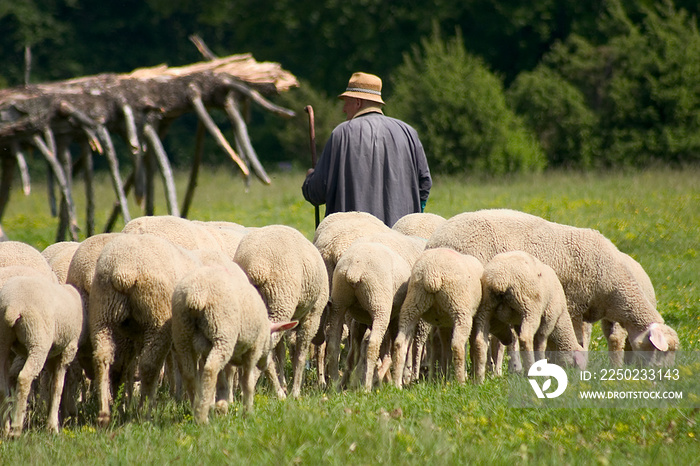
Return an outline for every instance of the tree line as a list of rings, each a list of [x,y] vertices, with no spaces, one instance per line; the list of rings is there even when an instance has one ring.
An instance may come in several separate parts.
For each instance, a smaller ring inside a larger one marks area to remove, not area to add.
[[[388,0],[236,0],[125,0],[102,2],[91,0],[0,0],[0,87],[24,84],[27,58],[31,58],[29,81],[34,83],[107,72],[122,72],[163,63],[176,67],[202,59],[187,37],[198,33],[218,56],[251,51],[257,60],[278,61],[300,79],[301,87],[278,97],[277,102],[297,111],[297,118],[285,122],[273,116],[252,113],[251,136],[263,163],[289,161],[308,166],[308,124],[303,108],[311,103],[315,110],[319,146],[343,117],[336,99],[353,71],[363,70],[383,77],[387,114],[404,119],[419,131],[434,171],[482,171],[495,174],[555,167],[586,168],[697,163],[700,158],[700,84],[697,79],[700,64],[699,3],[689,0],[539,0],[535,2],[513,2],[506,0],[435,0],[431,2]],[[169,143],[176,162],[192,156],[184,140],[195,133],[187,128]]]

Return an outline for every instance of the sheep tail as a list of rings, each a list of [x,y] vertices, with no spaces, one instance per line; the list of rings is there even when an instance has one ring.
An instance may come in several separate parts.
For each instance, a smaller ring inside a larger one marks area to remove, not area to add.
[[[205,286],[205,281],[191,281],[186,293],[185,302],[186,307],[192,311],[200,312],[204,310],[210,300],[210,290],[208,286]]]
[[[436,268],[432,270],[428,271],[430,273],[425,273],[425,271],[417,277],[420,282],[422,282],[426,292],[431,293],[436,293],[443,288],[443,272],[438,271]]]
[[[346,268],[344,272],[345,279],[347,283],[354,287],[358,285],[362,280],[363,275],[364,271],[364,267],[359,264],[352,264]]]

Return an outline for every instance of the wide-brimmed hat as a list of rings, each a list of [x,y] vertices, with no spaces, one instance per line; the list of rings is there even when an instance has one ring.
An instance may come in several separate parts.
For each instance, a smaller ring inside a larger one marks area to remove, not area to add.
[[[339,98],[348,97],[352,97],[376,102],[381,104],[385,104],[381,97],[382,81],[378,76],[362,72],[355,72],[351,77],[345,92],[344,92],[338,96]]]

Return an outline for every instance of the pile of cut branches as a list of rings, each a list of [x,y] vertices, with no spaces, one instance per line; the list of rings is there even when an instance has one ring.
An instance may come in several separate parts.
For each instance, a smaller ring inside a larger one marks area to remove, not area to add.
[[[116,201],[104,231],[110,231],[120,213],[126,223],[131,219],[126,200],[131,188],[147,216],[154,212],[154,175],[159,170],[164,182],[168,214],[186,217],[192,200],[203,149],[203,140],[206,130],[246,177],[252,171],[262,182],[270,184],[270,180],[251,145],[241,108],[252,101],[281,116],[290,117],[295,113],[272,103],[263,96],[276,94],[298,85],[296,78],[276,63],[257,62],[249,53],[216,58],[197,37],[192,39],[208,60],[183,67],[161,66],[139,69],[127,74],[99,74],[65,81],[0,89],[0,156],[2,171],[0,179],[0,222],[9,199],[14,172],[19,168],[25,194],[31,190],[25,154],[27,150],[39,150],[50,166],[49,182],[58,184],[61,196],[60,213],[52,196],[50,201],[55,214],[60,216],[56,240],[64,239],[67,231],[72,240],[77,240],[79,230],[72,193],[72,174],[82,171],[85,180],[87,204],[86,221],[86,236],[94,235],[93,153],[107,157]],[[182,207],[178,206],[171,166],[162,142],[172,121],[191,111],[197,114],[199,122],[189,183]],[[121,136],[130,149],[131,168],[123,181],[112,136]],[[233,127],[234,142],[232,146],[209,114],[208,108],[224,109]],[[70,148],[78,143],[82,148],[75,160]]]

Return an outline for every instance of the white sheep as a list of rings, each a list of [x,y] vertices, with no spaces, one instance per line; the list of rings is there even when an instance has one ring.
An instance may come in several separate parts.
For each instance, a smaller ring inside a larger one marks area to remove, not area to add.
[[[66,277],[66,283],[74,286],[80,295],[83,308],[84,322],[84,328],[83,337],[80,343],[77,358],[88,379],[94,379],[93,356],[92,345],[89,336],[88,317],[90,294],[97,261],[105,245],[123,233],[101,233],[87,238],[81,242],[71,258]],[[113,364],[113,368],[122,366],[119,364]],[[127,388],[130,389],[130,383]]]
[[[79,294],[72,286],[59,284],[43,276],[15,276],[6,281],[0,292],[0,398],[9,396],[9,364],[12,350],[22,355],[25,362],[18,375],[14,403],[9,422],[5,423],[5,435],[20,436],[23,429],[27,402],[32,383],[46,365],[51,377],[51,385],[47,428],[58,433],[59,423],[58,414],[66,371],[69,364],[75,358],[83,325],[83,317]]]
[[[189,271],[209,261],[213,264],[231,264],[223,253],[188,251],[163,238],[148,234],[121,234],[105,244],[97,261],[90,293],[88,320],[93,351],[93,360],[99,398],[98,424],[105,426],[110,420],[110,371],[114,363],[122,359],[128,371],[138,355],[138,369],[141,380],[141,407],[147,399],[153,405],[159,374],[172,344],[171,325],[171,298],[176,283]],[[128,347],[119,348],[120,343]]]
[[[270,323],[264,302],[243,271],[235,263],[225,269],[221,267],[200,267],[183,277],[176,286],[172,298],[172,322],[173,342],[179,361],[184,384],[192,402],[195,420],[199,423],[207,423],[209,410],[213,403],[218,375],[229,362],[242,367],[241,382],[243,406],[246,412],[253,408],[253,397],[259,371],[265,369],[271,343],[271,333],[296,327],[296,322]]]
[[[672,356],[679,346],[677,333],[665,324],[663,319],[647,297],[617,248],[598,231],[559,224],[523,212],[496,209],[462,213],[453,217],[435,231],[428,242],[427,248],[448,247],[463,253],[473,255],[485,263],[499,253],[523,249],[554,269],[565,291],[568,307],[579,342],[585,350],[588,342],[584,341],[583,322],[593,322],[603,319],[620,323],[629,333],[632,348],[635,352],[656,350]]]
[[[386,229],[377,233],[364,235],[356,239],[340,258],[339,264],[348,253],[359,257],[345,259],[346,263],[361,261],[368,268],[389,268],[391,264],[377,265],[377,259],[370,259],[368,252],[359,252],[365,249],[374,250],[374,246],[378,244],[386,247],[397,254],[402,260],[395,263],[404,271],[404,265],[408,267],[408,273],[410,277],[410,269],[423,251],[426,243],[424,239],[412,236],[407,236],[391,229]],[[344,284],[339,284],[337,290],[331,279],[331,306],[327,309],[328,317],[328,332],[334,334],[334,346],[339,339],[341,334],[347,306],[354,302],[347,289],[347,280],[353,277],[344,277]],[[381,343],[383,337],[386,333],[386,329],[382,330],[385,317],[390,321],[397,316],[397,312],[391,313],[391,306],[369,312],[369,319],[366,314],[361,312],[359,319],[354,312],[349,313],[352,318],[358,319],[364,324],[372,327],[373,333],[368,338],[375,344],[377,340]],[[396,280],[403,277],[396,274],[368,274],[372,281],[364,282],[364,291],[356,293],[366,293],[370,294],[377,290],[400,289],[404,292],[395,298],[402,300],[405,295],[405,286],[399,286]],[[377,374],[381,381],[387,373],[392,363],[390,353],[392,345],[386,344],[382,353],[382,363],[377,368]],[[365,372],[364,385],[371,384],[372,370],[374,366],[373,361],[370,366],[365,366]],[[333,366],[329,366],[335,380],[335,369],[336,351],[335,346],[332,350],[327,347],[327,353],[332,356]],[[335,306],[333,296],[342,296],[344,306]],[[353,367],[348,366],[344,375],[342,386]],[[348,342],[351,346],[361,344],[360,340],[352,339]],[[376,326],[372,323],[375,318],[380,318]],[[362,338],[360,334],[356,332],[355,337]],[[398,301],[396,310],[402,304]]]
[[[64,241],[51,244],[40,253],[45,258],[56,275],[60,283],[66,283],[68,269],[74,253],[76,251],[80,244],[79,242],[69,241]]]
[[[471,332],[473,318],[481,300],[482,291],[481,286],[482,264],[474,257],[461,254],[453,250],[444,248],[438,248],[424,251],[412,267],[406,298],[399,313],[399,331],[394,343],[394,385],[401,387],[408,346],[408,339],[412,334],[420,318],[437,327],[446,327],[452,329],[451,345],[456,378],[462,385],[465,381],[465,347]]]
[[[203,227],[213,235],[219,244],[220,247],[232,260],[234,256],[240,241],[250,229],[238,224],[232,222],[216,221],[208,221],[206,222],[193,220],[192,223],[199,226]]]
[[[15,265],[21,265],[33,268],[42,273],[57,283],[58,281],[56,275],[47,261],[38,250],[31,246],[22,242],[15,241],[0,242],[0,268]]]
[[[367,345],[362,386],[366,391],[371,391],[375,366],[379,356],[380,347],[392,319],[398,316],[400,307],[406,295],[407,284],[412,268],[399,253],[384,244],[361,241],[352,244],[341,257],[336,266],[332,282],[331,308],[327,338],[327,349],[328,373],[333,381],[337,383],[340,340],[342,332],[342,325],[347,312],[354,319],[371,327]]]
[[[427,240],[437,228],[447,221],[445,218],[439,215],[432,213],[423,213],[414,213],[406,215],[399,219],[392,227],[392,229],[408,236],[417,236]]]
[[[381,220],[369,213],[353,211],[349,212],[339,212],[328,215],[321,221],[314,234],[313,243],[319,251],[327,269],[329,280],[332,280],[334,268],[340,258],[347,248],[358,238],[384,232],[391,231]]]
[[[545,358],[548,339],[556,327],[558,333],[555,337],[557,346],[548,350],[570,355],[566,359],[573,361],[575,351],[582,352],[582,347],[576,341],[574,329],[568,312],[564,290],[554,270],[530,254],[522,251],[511,251],[495,255],[484,267],[482,279],[483,293],[481,304],[474,320],[474,331],[472,341],[472,359],[475,382],[480,383],[484,381],[488,347],[490,326],[505,326],[516,329],[520,350],[524,358],[523,367],[525,374],[536,361]],[[560,346],[566,342],[565,335],[570,336],[568,340],[572,346]]]
[[[284,225],[269,225],[252,230],[241,239],[234,260],[244,271],[253,285],[258,289],[267,307],[270,320],[274,323],[296,320],[300,322],[296,330],[296,345],[292,362],[293,376],[291,395],[296,398],[300,396],[305,366],[311,341],[318,331],[322,313],[328,301],[329,294],[327,273],[320,253],[308,239],[295,229]],[[280,385],[275,366],[271,359],[268,368],[268,375],[279,397],[284,398],[285,394]],[[273,348],[277,346],[281,337],[278,333],[273,340]]]
[[[221,249],[221,238],[214,232],[214,228],[206,228],[200,222],[199,224],[184,218],[170,215],[162,216],[144,216],[133,219],[124,226],[121,232],[131,234],[151,234],[166,239],[179,246],[188,250]]]
[[[631,348],[627,332],[618,322],[613,322],[606,319],[601,319],[601,327],[604,335],[608,343],[608,351],[612,365],[618,367],[622,366],[623,362],[632,362],[632,358],[630,353]],[[642,266],[630,256],[621,251],[622,258],[626,263],[631,272],[639,283],[645,295],[653,307],[657,306],[656,294],[650,278]],[[584,323],[584,331],[587,341],[590,341],[592,327],[590,323]]]

